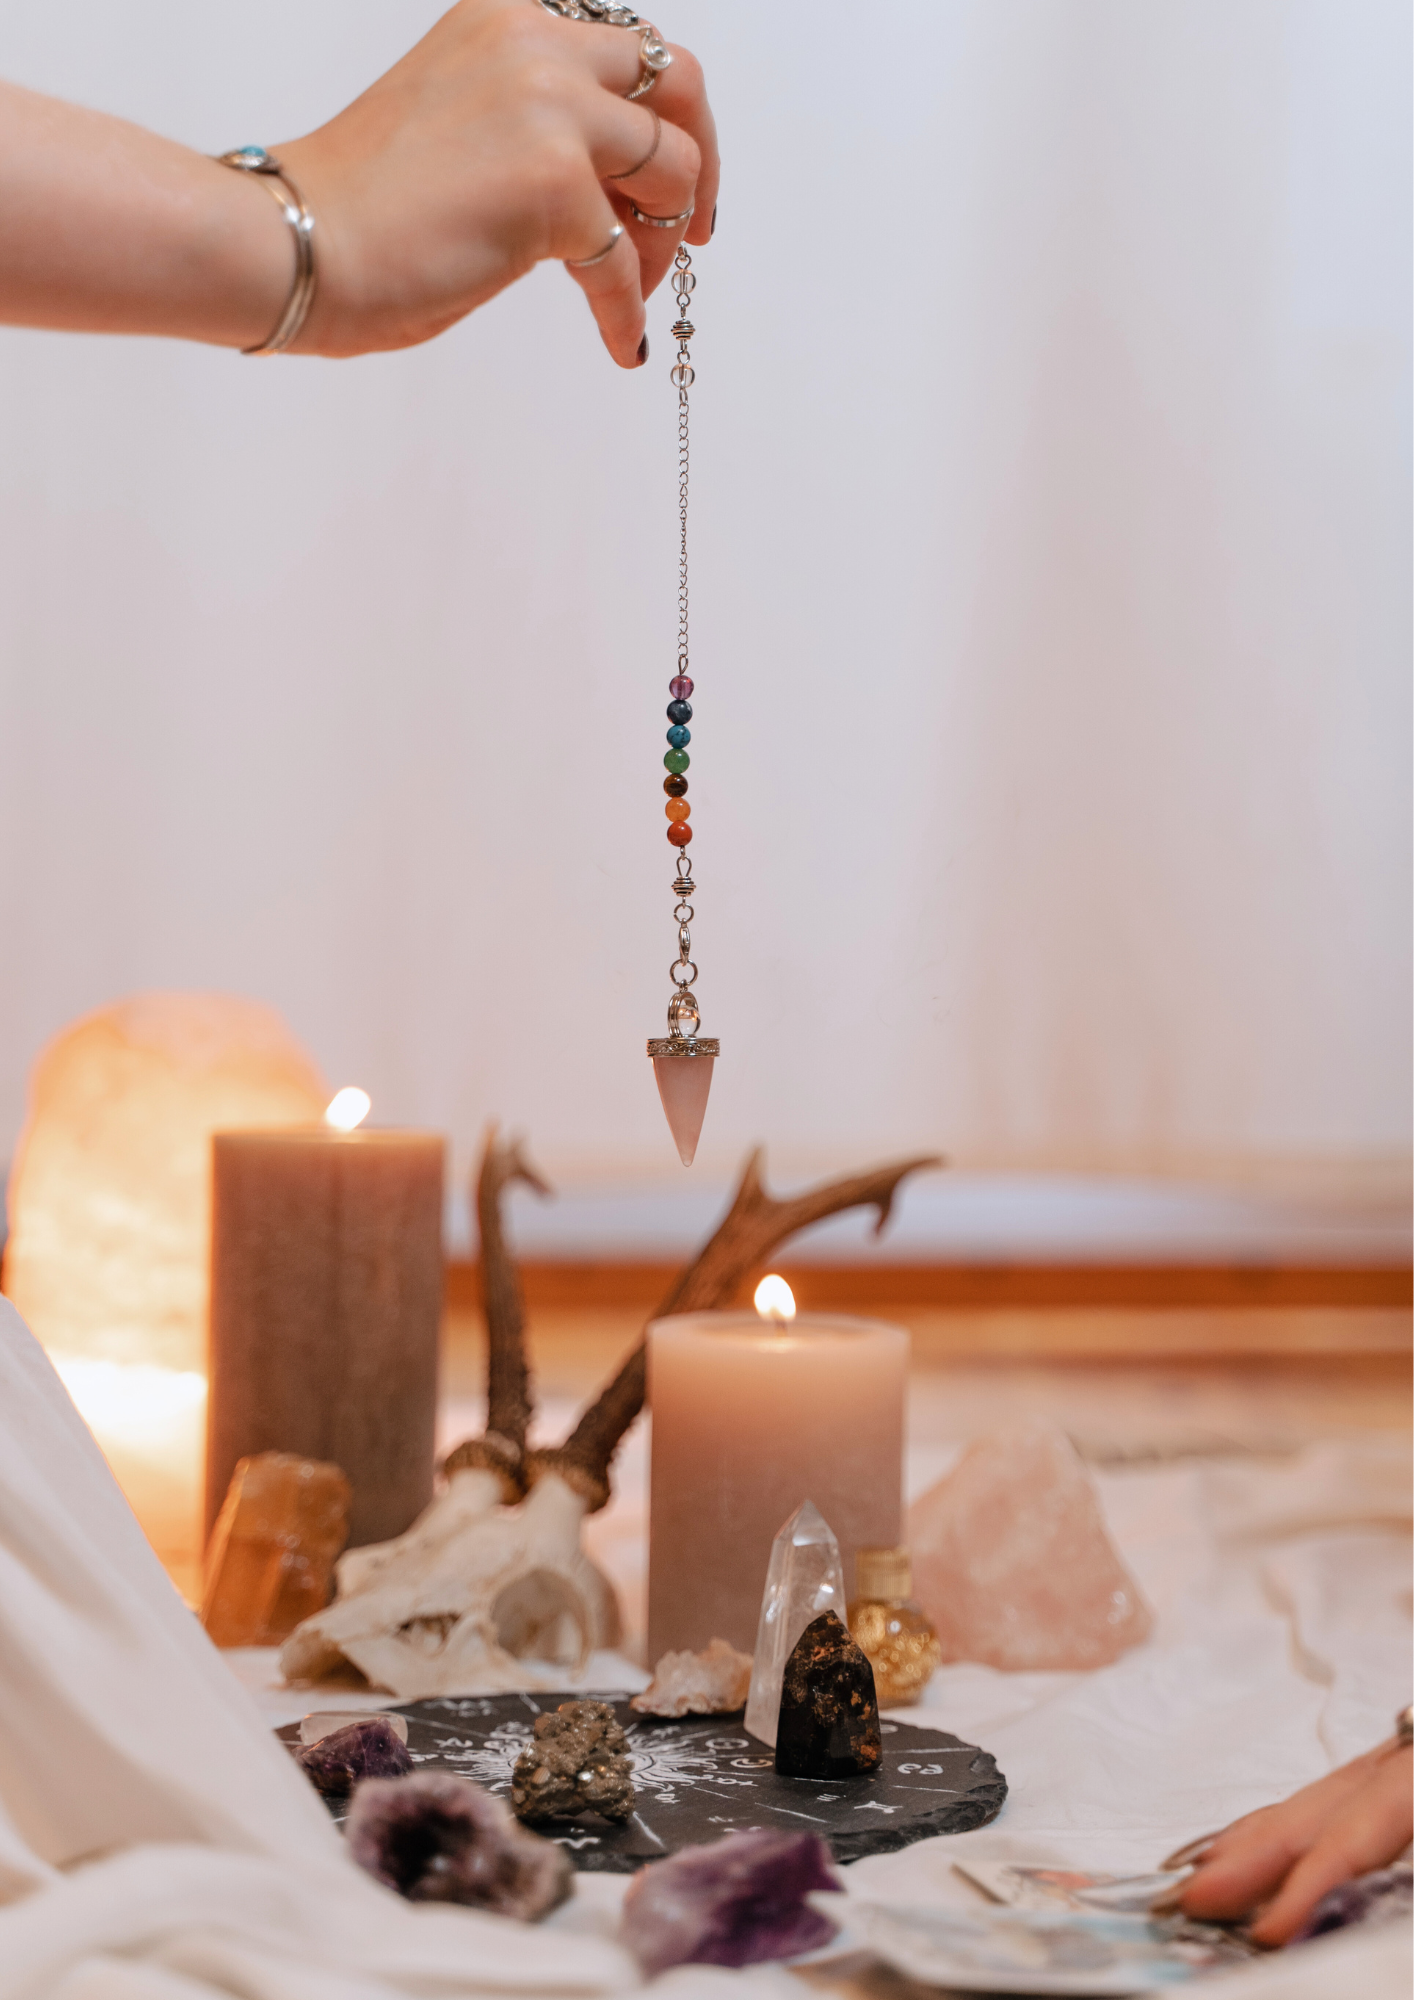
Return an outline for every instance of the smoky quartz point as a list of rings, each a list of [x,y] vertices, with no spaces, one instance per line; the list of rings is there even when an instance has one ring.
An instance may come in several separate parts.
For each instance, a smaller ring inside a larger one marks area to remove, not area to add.
[[[784,1675],[775,1750],[775,1769],[781,1776],[834,1780],[876,1772],[882,1759],[882,1737],[872,1667],[838,1615],[827,1610],[806,1627],[789,1658]]]

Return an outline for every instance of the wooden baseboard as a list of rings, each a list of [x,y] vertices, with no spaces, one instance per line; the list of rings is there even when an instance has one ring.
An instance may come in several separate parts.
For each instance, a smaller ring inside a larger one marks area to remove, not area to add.
[[[1089,1309],[1147,1310],[1334,1309],[1405,1310],[1414,1305],[1414,1270],[1408,1265],[1337,1266],[1158,1264],[952,1264],[794,1265],[787,1261],[773,1266],[789,1281],[801,1309],[869,1314],[904,1309],[966,1312]],[[679,1265],[642,1262],[527,1262],[520,1268],[529,1310],[651,1313],[678,1274]],[[464,1310],[480,1302],[476,1264],[456,1261],[447,1268],[447,1303]],[[754,1276],[742,1289],[743,1305],[754,1286]]]

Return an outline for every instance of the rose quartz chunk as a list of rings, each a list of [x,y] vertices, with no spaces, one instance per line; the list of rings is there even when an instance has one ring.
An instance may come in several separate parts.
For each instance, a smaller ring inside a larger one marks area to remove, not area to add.
[[[913,1552],[915,1594],[937,1629],[944,1662],[964,1660],[1006,1669],[1088,1669],[1108,1664],[1149,1635],[1152,1616],[1108,1536],[1092,1483],[1068,1439],[1060,1431],[1038,1426],[998,1434],[973,1442],[952,1472],[927,1491],[910,1509],[907,1537]]]
[[[632,1698],[631,1705],[636,1712],[664,1717],[732,1713],[745,1707],[753,1667],[752,1656],[739,1652],[722,1638],[714,1638],[702,1652],[668,1651],[658,1660],[650,1686]]]
[[[674,1141],[684,1166],[690,1166],[693,1162],[705,1114],[715,1058],[709,1055],[695,1056],[653,1057],[653,1063],[661,1101]]]

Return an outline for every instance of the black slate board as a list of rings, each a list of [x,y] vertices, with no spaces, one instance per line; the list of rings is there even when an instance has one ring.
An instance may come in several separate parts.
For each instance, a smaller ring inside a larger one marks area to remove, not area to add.
[[[770,1750],[746,1733],[741,1714],[666,1720],[640,1716],[631,1709],[627,1693],[590,1696],[610,1702],[625,1730],[634,1760],[637,1808],[630,1822],[617,1827],[594,1816],[537,1829],[567,1848],[577,1870],[631,1874],[646,1862],[744,1828],[770,1825],[818,1831],[840,1863],[897,1850],[934,1835],[967,1831],[991,1821],[1001,1809],[1008,1786],[990,1754],[945,1732],[884,1720],[882,1768],[870,1776],[830,1782],[778,1777]],[[408,1746],[416,1770],[445,1771],[468,1777],[496,1795],[508,1795],[512,1766],[532,1735],[535,1718],[575,1694],[529,1693],[429,1699],[396,1707],[408,1720]],[[278,1730],[281,1741],[298,1748],[299,1724]],[[328,1801],[336,1821],[345,1817],[347,1800]]]

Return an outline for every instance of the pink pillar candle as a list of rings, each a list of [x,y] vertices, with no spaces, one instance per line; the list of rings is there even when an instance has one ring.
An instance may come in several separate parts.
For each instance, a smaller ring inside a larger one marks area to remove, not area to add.
[[[840,1541],[847,1591],[854,1593],[854,1553],[859,1546],[892,1546],[900,1540],[904,1393],[909,1343],[905,1330],[881,1322],[805,1313],[786,1326],[744,1313],[703,1313],[656,1321],[648,1332],[649,1398],[652,1418],[648,1664],[670,1649],[702,1649],[716,1636],[749,1653],[753,1648],[772,1542],[780,1527],[805,1499],[813,1501]]]

